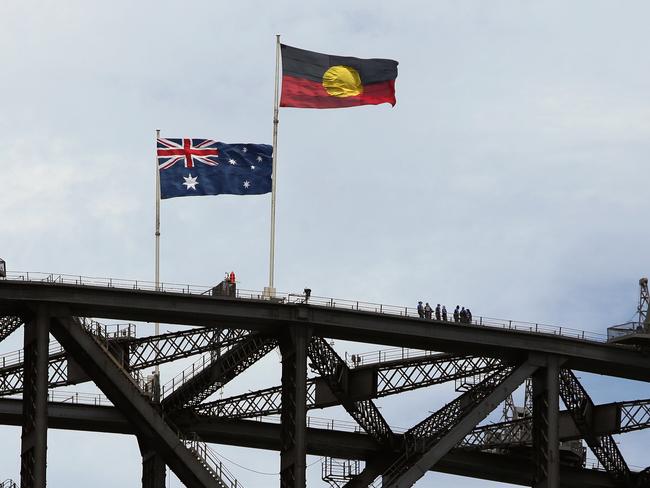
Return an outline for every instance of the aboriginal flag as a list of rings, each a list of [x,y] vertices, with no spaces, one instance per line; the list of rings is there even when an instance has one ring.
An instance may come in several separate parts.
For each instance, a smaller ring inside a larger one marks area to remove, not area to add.
[[[283,74],[280,106],[285,107],[312,108],[338,108],[372,104],[390,103],[393,107],[396,103],[394,86],[397,75],[397,61],[386,59],[362,59],[350,57],[328,55],[300,49],[281,44]]]

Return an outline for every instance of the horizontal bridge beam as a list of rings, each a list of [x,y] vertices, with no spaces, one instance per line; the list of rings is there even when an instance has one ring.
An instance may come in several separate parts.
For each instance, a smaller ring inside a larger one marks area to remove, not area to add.
[[[26,309],[30,303],[38,302],[65,307],[73,315],[183,324],[188,325],[231,327],[274,333],[292,323],[308,324],[317,336],[360,342],[515,359],[524,357],[532,351],[557,355],[567,358],[565,368],[650,382],[650,362],[640,353],[623,347],[553,335],[431,321],[366,312],[300,304],[286,304],[265,300],[253,300],[100,287],[2,280],[0,284],[0,314],[18,314]]]
[[[175,419],[176,425],[182,430],[195,432],[206,442],[277,451],[280,447],[280,425],[246,420],[225,420],[185,417],[180,416]],[[434,471],[526,486],[530,486],[532,467],[529,460],[509,456],[455,449],[436,464]],[[91,431],[120,434],[134,434],[132,426],[115,407],[52,403],[48,404],[48,427],[56,429]],[[366,460],[377,454],[377,445],[369,436],[357,433],[307,428],[307,453],[318,456],[330,456]],[[563,467],[561,473],[562,487],[615,488],[615,484],[606,473],[594,470]],[[21,424],[22,400],[14,399],[0,399],[0,424],[17,426]]]
[[[463,447],[468,447],[484,449],[512,447],[532,443],[532,417],[526,417],[521,419],[478,426],[460,442]],[[593,434],[598,436],[616,434],[633,430],[638,430],[650,427],[650,420],[643,418],[637,421],[633,420],[626,422],[622,422],[622,413],[625,409],[626,403],[608,403],[594,406],[592,413],[592,424]],[[564,410],[559,413],[559,431],[560,441],[565,441],[581,439],[583,436],[568,411]],[[637,402],[641,407],[645,407],[647,403]]]

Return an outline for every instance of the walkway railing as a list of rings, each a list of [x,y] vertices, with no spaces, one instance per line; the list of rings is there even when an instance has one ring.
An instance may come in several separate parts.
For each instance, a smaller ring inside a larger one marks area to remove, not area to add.
[[[345,360],[348,366],[352,368],[368,364],[378,365],[383,363],[408,359],[412,359],[440,355],[440,352],[421,350],[422,349],[400,348],[390,348],[386,349],[371,351],[362,353],[352,354],[345,353]]]
[[[0,370],[5,368],[23,364],[24,362],[24,349],[20,349],[3,354],[0,358]],[[52,341],[49,346],[49,356],[51,357],[60,354],[66,354],[62,346],[56,342]]]
[[[168,293],[200,295],[209,295],[215,286],[203,286],[169,283],[161,283],[157,288],[154,282],[148,281],[115,279],[35,272],[16,272],[8,272],[6,280],[39,282],[128,289],[143,291],[156,291]],[[273,299],[277,303],[292,304],[305,303],[309,305],[406,317],[417,318],[418,314],[416,308],[412,307],[391,305],[345,299],[322,297],[312,295],[308,300],[304,295],[288,293],[277,293]],[[607,335],[560,326],[479,316],[474,316],[471,324],[456,324],[463,327],[488,327],[551,335],[557,335],[586,341],[599,342],[606,342]],[[251,300],[270,300],[260,291],[237,289],[236,298]]]
[[[112,402],[104,395],[100,393],[88,393],[72,391],[56,390],[50,390],[48,393],[48,402],[66,403],[101,406],[113,406]]]

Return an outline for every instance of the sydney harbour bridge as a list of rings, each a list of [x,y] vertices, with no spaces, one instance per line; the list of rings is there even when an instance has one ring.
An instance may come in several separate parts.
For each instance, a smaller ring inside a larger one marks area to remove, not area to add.
[[[595,404],[577,376],[580,372],[650,382],[650,341],[646,282],[645,311],[636,322],[612,329],[609,338],[570,329],[476,317],[468,324],[422,319],[410,308],[309,296],[303,294],[266,296],[262,293],[198,287],[57,275],[12,273],[0,279],[0,342],[22,327],[25,349],[0,357],[0,424],[21,426],[20,487],[46,487],[48,428],[135,435],[142,455],[142,487],[164,487],[168,466],[186,487],[243,487],[214,454],[221,444],[278,452],[280,487],[306,487],[306,455],[322,456],[322,479],[334,487],[409,487],[431,471],[534,487],[572,487],[605,488],[650,486],[649,470],[629,467],[612,436],[650,427],[650,399],[624,398],[615,403]],[[435,412],[411,412],[423,420],[404,431],[391,428],[374,399],[451,382],[458,396]],[[277,347],[281,357],[281,385],[216,400],[216,392]],[[106,400],[56,397],[57,387],[92,381],[104,393]],[[144,370],[194,356],[197,362],[163,386],[156,375],[143,375]],[[383,352],[341,357],[330,344],[331,339],[377,345]],[[317,421],[308,416],[309,410],[341,405],[356,424]],[[182,330],[152,335],[153,327],[142,322],[184,325]],[[503,421],[486,424],[485,419],[502,404]],[[511,394],[524,386],[525,405],[514,405]],[[598,463],[585,463],[587,449],[594,455]]]

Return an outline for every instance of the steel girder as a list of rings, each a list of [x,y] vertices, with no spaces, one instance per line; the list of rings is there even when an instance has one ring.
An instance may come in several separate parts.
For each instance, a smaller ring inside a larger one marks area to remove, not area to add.
[[[187,487],[211,487],[215,484],[212,475],[195,455],[181,442],[175,429],[167,423],[144,395],[131,376],[111,354],[103,344],[90,334],[85,331],[81,323],[75,318],[55,318],[51,328],[52,333],[74,359],[83,367],[85,371],[116,407],[120,409],[131,424],[136,433],[156,449],[158,453]]]
[[[650,426],[650,399],[646,400],[641,400],[619,403],[621,415],[620,426],[620,432],[627,432],[644,429]]]
[[[595,406],[588,394],[575,375],[571,370],[562,368],[559,374],[559,389],[560,395],[578,428],[582,433],[587,444],[604,468],[619,481],[625,483],[630,479],[630,470],[611,435],[594,435],[592,427],[592,413]]]
[[[22,488],[45,488],[46,484],[48,412],[47,407],[48,354],[49,338],[49,318],[43,309],[39,309],[35,315],[25,324],[24,339],[25,360],[24,377],[25,388],[24,390],[21,444],[21,468],[20,475]]]
[[[594,405],[591,416],[592,422],[592,434],[597,436],[617,434],[650,428],[650,399]],[[461,443],[461,447],[484,449],[500,449],[532,444],[532,417],[479,426],[467,435]],[[583,437],[571,417],[570,412],[565,410],[560,412],[559,418],[560,432],[560,441],[579,439]]]
[[[205,352],[235,345],[247,335],[248,331],[237,329],[220,329],[194,329],[177,332],[173,332],[154,336],[132,339],[128,341],[129,359],[129,369],[141,369]]]
[[[214,418],[202,416],[184,415],[173,418],[176,426],[185,433],[195,432],[206,442],[273,451],[280,451],[281,426],[277,423]],[[496,453],[490,453],[464,449],[454,449],[431,469],[435,471],[475,478],[527,486],[532,486],[532,465],[529,458]],[[117,407],[52,402],[48,404],[48,428],[69,430],[132,435],[136,434],[134,427]],[[307,428],[307,453],[316,456],[341,456],[351,459],[367,460],[376,457],[380,449],[368,435],[331,429]],[[616,483],[606,472],[599,470],[561,466],[561,488],[616,488]],[[0,399],[0,425],[21,425],[23,400],[19,399]],[[394,449],[395,454],[399,452],[401,434],[396,434],[398,441]]]
[[[146,321],[210,327],[233,327],[273,334],[292,325],[307,325],[313,328],[315,335],[334,339],[494,357],[515,360],[533,352],[567,357],[566,367],[577,370],[650,382],[650,364],[642,353],[615,345],[549,334],[502,329],[475,325],[459,325],[452,323],[433,323],[415,318],[337,308],[283,303],[278,301],[204,296],[179,293],[145,291],[107,287],[8,280],[0,280],[0,314],[16,315],[32,303],[39,302],[67,308],[72,316],[96,316],[122,320]]]
[[[532,437],[534,472],[533,488],[559,488],[560,461],[559,456],[559,386],[558,382],[559,362],[557,358],[548,356],[545,367],[540,368],[532,375],[532,412],[533,422]]]
[[[23,318],[16,316],[5,316],[0,318],[0,343],[23,324]]]
[[[475,376],[474,370],[482,374],[490,373],[503,366],[501,360],[463,355],[437,354],[418,358],[405,359],[385,363],[369,364],[348,370],[349,383],[353,383],[361,386],[354,391],[354,400],[359,401],[396,394],[402,392],[439,384],[469,376]],[[196,407],[197,413],[232,418],[246,418],[276,414],[280,412],[281,385],[248,393],[201,404]],[[307,404],[308,409],[329,407],[340,403],[334,394],[327,395],[320,386],[328,384],[322,378],[308,379]]]
[[[282,359],[282,391],[280,465],[280,488],[306,488],[306,411],[307,375],[307,353],[311,332],[308,328],[292,327],[279,342]]]
[[[528,361],[520,366],[504,368],[488,376],[484,380],[405,433],[405,452],[383,472],[383,486],[388,488],[412,486],[429,469],[458,443],[476,424],[482,420],[538,368]]]
[[[0,369],[0,396],[10,395],[22,392],[23,388],[24,362],[1,368]],[[63,350],[49,355],[48,362],[48,387],[51,388],[71,384],[68,380],[68,368],[67,355]]]
[[[504,367],[488,376],[479,383],[406,432],[400,454],[396,456],[381,456],[379,462],[369,463],[359,477],[350,481],[345,487],[366,486],[378,476],[382,475],[382,486],[391,487],[403,487],[410,486],[421,477],[459,442],[479,422],[536,370],[537,366],[527,362],[518,367]]]
[[[220,417],[238,419],[279,414],[281,410],[281,403],[282,387],[279,386],[255,391],[231,397],[210,402],[203,403],[194,407],[194,411],[199,414]],[[315,408],[315,381],[311,379],[307,381],[307,387],[306,400],[308,409]]]
[[[503,362],[499,359],[479,356],[447,354],[436,354],[417,358],[405,359],[355,368],[355,371],[370,368],[376,369],[377,379],[376,385],[377,397],[381,397],[471,376],[484,375],[495,371],[503,366]]]
[[[348,383],[350,371],[347,365],[325,339],[318,337],[313,337],[309,344],[307,352],[311,361],[311,367],[319,373],[342,405],[346,410],[363,429],[380,444],[392,445],[393,440],[393,434],[388,424],[375,405],[370,399],[354,401],[349,398]]]
[[[523,445],[532,444],[532,418],[526,418],[480,426],[472,430],[462,441],[460,446],[464,448],[493,449],[506,448]]]
[[[188,380],[175,387],[161,402],[164,411],[178,410],[187,406],[194,406],[200,403],[267,354],[277,346],[277,340],[257,334],[249,334],[224,354],[215,358],[203,369],[194,375]]]
[[[130,371],[142,369],[208,351],[224,348],[231,347],[241,341],[249,332],[233,329],[194,329],[140,338],[120,338],[115,341],[115,347],[125,349],[129,352],[124,359],[124,366]],[[49,353],[49,378],[48,387],[53,388],[83,382],[86,378],[70,377],[68,367],[68,354],[63,350]],[[23,362],[18,362],[5,367],[0,364],[0,396],[21,393],[23,386]],[[109,344],[114,342],[109,339]]]
[[[164,461],[151,444],[146,439],[138,437],[138,443],[142,459],[142,488],[158,488],[165,487],[166,475],[166,466]]]

